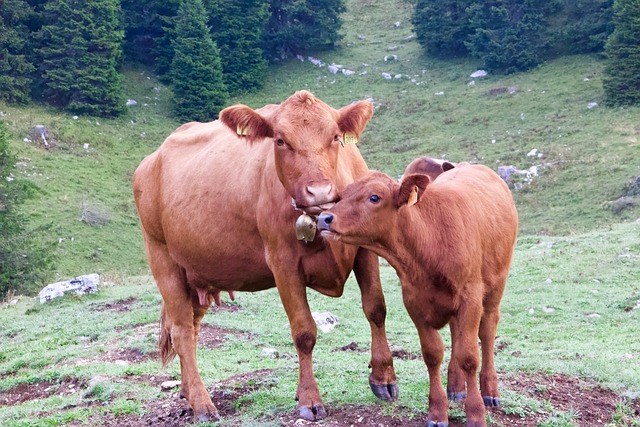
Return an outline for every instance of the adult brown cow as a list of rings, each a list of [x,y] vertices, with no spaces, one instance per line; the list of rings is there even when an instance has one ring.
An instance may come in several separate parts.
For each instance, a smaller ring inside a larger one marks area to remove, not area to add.
[[[255,291],[276,287],[289,320],[294,344],[299,357],[298,410],[300,416],[311,421],[326,416],[312,367],[312,353],[316,340],[316,328],[306,297],[306,286],[332,297],[340,297],[349,274],[353,270],[361,290],[363,309],[372,329],[372,348],[370,384],[374,393],[383,400],[396,400],[398,393],[392,358],[386,338],[385,325],[386,308],[380,282],[377,256],[367,250],[323,239],[313,231],[305,242],[296,239],[296,221],[303,211],[313,216],[332,205],[346,186],[368,171],[356,145],[345,144],[344,136],[352,140],[360,135],[373,114],[373,104],[364,100],[335,110],[306,91],[299,91],[279,105],[271,105],[255,110],[243,105],[230,106],[221,112],[219,122],[185,124],[172,133],[156,152],[144,159],[134,174],[134,191],[150,267],[163,299],[160,342],[162,359],[165,364],[177,353],[180,359],[183,393],[199,420],[218,419],[219,415],[207,392],[196,366],[196,343],[201,320],[213,300],[219,302],[220,292]]]
[[[374,171],[345,189],[341,201],[318,217],[318,225],[323,236],[370,249],[387,259],[396,270],[400,278],[405,306],[418,331],[423,355],[430,376],[428,427],[443,427],[448,425],[448,400],[440,379],[440,368],[444,352],[443,342],[437,330],[449,323],[452,337],[452,355],[448,373],[448,395],[453,398],[466,399],[465,405],[468,427],[486,426],[484,405],[499,406],[500,402],[493,354],[500,303],[505,287],[517,234],[517,213],[510,191],[502,179],[486,166],[462,164],[441,174],[432,182],[428,175],[416,174],[405,176],[400,184],[384,174]],[[479,362],[478,335],[482,343],[482,363],[479,391],[476,378]]]

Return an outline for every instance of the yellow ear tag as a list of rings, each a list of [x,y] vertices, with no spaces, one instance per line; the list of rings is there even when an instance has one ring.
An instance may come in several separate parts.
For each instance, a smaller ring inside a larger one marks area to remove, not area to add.
[[[414,185],[414,186],[409,196],[407,203],[408,206],[410,207],[414,205],[418,202],[418,187]]]
[[[248,131],[247,128],[241,128],[239,124],[237,127],[237,134],[241,136],[246,136],[248,135]]]
[[[344,133],[343,140],[346,145],[352,144],[356,144],[358,143],[358,139],[356,135],[352,133]]]

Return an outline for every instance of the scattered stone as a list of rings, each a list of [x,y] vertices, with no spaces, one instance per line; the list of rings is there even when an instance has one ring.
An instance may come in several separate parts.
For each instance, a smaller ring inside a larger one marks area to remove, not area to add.
[[[181,381],[177,380],[172,380],[174,381],[165,381],[161,383],[160,387],[162,391],[170,391],[176,387],[181,386]]]
[[[355,74],[355,71],[350,70],[342,68],[344,69],[340,70],[342,71],[342,74],[347,75],[351,75]]]
[[[535,312],[536,311],[532,308],[528,310],[528,314],[531,315],[533,315]]]
[[[599,104],[595,102],[590,102],[592,103],[588,103],[587,106],[588,109],[592,109],[598,107],[599,105]]]
[[[476,83],[474,79],[473,81],[468,82],[467,85],[470,86],[475,86]]]
[[[365,40],[366,38],[366,36],[361,34],[358,34],[357,37],[359,40]]]
[[[273,358],[273,359],[278,358],[279,354],[277,350],[273,348],[263,348],[262,352],[261,350],[261,355],[266,357]]]
[[[339,326],[339,321],[338,317],[333,314],[329,312],[317,313],[319,312],[312,312],[312,316],[317,326],[322,332],[326,333],[331,332],[338,324]]]
[[[484,70],[478,70],[476,71],[470,75],[471,78],[475,78],[484,77],[488,75],[488,73]]]
[[[71,280],[53,283],[48,285],[40,291],[39,296],[40,302],[41,304],[57,297],[63,296],[65,292],[74,291],[79,295],[96,292],[99,284],[99,275],[94,273],[94,274],[79,276]]]
[[[394,51],[398,49],[398,46],[396,45],[392,45],[388,47],[388,51]]]
[[[553,281],[551,278],[547,278],[544,283],[546,284],[550,284],[554,282]]]
[[[328,71],[332,73],[333,74],[337,74],[337,72],[342,68],[340,65],[334,64],[332,64],[327,67]]]
[[[402,74],[395,74],[394,78],[397,79],[398,79],[402,78]]]
[[[543,312],[548,313],[552,313],[556,311],[556,309],[551,307],[544,307],[542,308]]]
[[[384,56],[384,60],[385,62],[392,61],[397,61],[398,59],[398,55],[394,54],[390,55],[386,55]]]
[[[538,150],[534,148],[535,149],[533,149],[528,153],[527,154],[528,157],[532,157],[537,156],[538,152]]]
[[[401,22],[400,21],[396,21],[394,24],[395,29],[396,28],[399,28],[401,26]]]
[[[382,73],[382,76],[387,80],[389,80],[393,77],[388,73]]]
[[[137,101],[136,101],[132,99],[128,99],[126,103],[127,106],[133,106],[137,105]]]
[[[307,59],[313,64],[319,67],[324,67],[325,63],[320,60],[320,59],[313,57],[309,56]]]

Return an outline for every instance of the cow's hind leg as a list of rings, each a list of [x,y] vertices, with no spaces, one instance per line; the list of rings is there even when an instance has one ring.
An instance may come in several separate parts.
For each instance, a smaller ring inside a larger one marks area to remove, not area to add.
[[[361,290],[362,300],[362,306],[370,325],[372,337],[371,359],[370,364],[372,371],[369,378],[369,383],[373,392],[378,398],[388,401],[394,401],[398,399],[399,390],[397,385],[392,356],[388,344],[385,327],[386,309],[384,297],[380,281],[378,257],[373,252],[360,248],[355,261],[354,272]]]
[[[191,293],[183,271],[170,257],[165,245],[150,238],[145,239],[150,266],[164,302],[162,309],[160,347],[162,358],[164,363],[168,362],[173,355],[177,354],[180,360],[181,370],[182,392],[194,412],[194,417],[199,421],[219,420],[219,414],[208,393],[199,374],[196,361],[196,347],[197,331],[201,319],[207,309],[199,306],[194,310],[194,297],[197,302],[197,296]]]

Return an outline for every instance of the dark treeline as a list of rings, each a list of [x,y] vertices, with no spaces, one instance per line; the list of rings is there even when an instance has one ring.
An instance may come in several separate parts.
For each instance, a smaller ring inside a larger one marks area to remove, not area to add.
[[[164,82],[171,86],[175,94],[174,115],[183,120],[212,120],[230,96],[262,87],[268,64],[299,54],[332,48],[340,39],[341,15],[345,10],[344,0],[106,0],[0,0],[0,99],[14,103],[43,102],[80,114],[115,116],[125,111],[121,70],[124,63],[139,62],[153,68]],[[413,21],[418,40],[428,55],[437,57],[468,56],[477,59],[480,66],[494,73],[508,73],[528,70],[551,58],[574,53],[595,53],[608,57],[605,73],[605,97],[610,104],[626,104],[639,102],[638,76],[640,69],[637,22],[640,18],[638,0],[416,0]]]
[[[611,105],[640,104],[640,1],[633,0],[417,0],[413,16],[413,25],[419,42],[429,56],[444,58],[455,56],[467,56],[477,59],[480,66],[494,73],[509,73],[529,70],[549,59],[567,54],[588,53],[600,54],[607,58],[604,74],[604,89],[606,102]]]
[[[162,80],[169,84],[182,97],[174,104],[177,118],[207,120],[215,117],[228,96],[257,89],[262,86],[269,61],[274,62],[309,51],[332,48],[339,39],[340,14],[345,10],[343,0],[130,0],[0,0],[0,99],[13,103],[44,102],[75,113],[114,117],[124,111],[124,98],[122,77],[119,71],[125,62],[139,62],[154,68]],[[203,84],[207,89],[203,91],[194,91]]]

